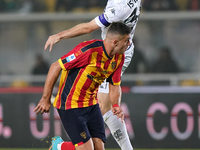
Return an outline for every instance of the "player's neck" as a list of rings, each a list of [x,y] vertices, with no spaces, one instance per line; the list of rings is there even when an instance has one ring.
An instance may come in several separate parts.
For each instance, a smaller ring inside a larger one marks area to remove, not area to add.
[[[107,43],[109,42],[104,40],[104,46],[106,51],[108,55],[108,56],[112,58],[115,54],[113,54],[114,49],[112,45],[109,43]]]

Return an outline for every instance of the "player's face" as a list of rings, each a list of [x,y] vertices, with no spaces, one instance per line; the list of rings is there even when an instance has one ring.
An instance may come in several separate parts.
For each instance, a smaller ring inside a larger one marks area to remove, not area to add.
[[[130,35],[124,35],[122,36],[121,36],[120,40],[118,42],[116,47],[117,51],[117,53],[123,54],[127,49],[129,45],[130,47]]]

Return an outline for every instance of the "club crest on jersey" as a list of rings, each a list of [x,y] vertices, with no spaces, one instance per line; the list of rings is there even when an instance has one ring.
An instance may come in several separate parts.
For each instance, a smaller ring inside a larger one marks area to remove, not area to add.
[[[67,62],[69,62],[77,58],[75,56],[74,54],[69,55],[71,56],[66,57]]]
[[[112,62],[111,65],[112,69],[114,69],[115,68],[117,63],[116,62]]]

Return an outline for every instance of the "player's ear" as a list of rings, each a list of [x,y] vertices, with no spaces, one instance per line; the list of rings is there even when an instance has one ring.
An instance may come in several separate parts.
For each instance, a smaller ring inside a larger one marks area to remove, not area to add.
[[[118,44],[118,40],[116,38],[113,42],[114,46],[117,46]]]

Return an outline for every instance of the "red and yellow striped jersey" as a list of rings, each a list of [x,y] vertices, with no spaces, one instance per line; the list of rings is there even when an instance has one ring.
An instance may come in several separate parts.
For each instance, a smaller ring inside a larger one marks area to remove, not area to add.
[[[97,100],[96,96],[98,87],[106,78],[111,84],[116,85],[120,85],[121,81],[121,72],[124,60],[124,54],[117,54],[111,58],[106,51],[102,40],[92,40],[86,41],[81,43],[68,53],[60,58],[58,61],[62,68],[62,72],[60,80],[59,89],[56,98],[54,102],[54,107],[65,110],[75,108],[79,108],[86,107],[97,104]]]

